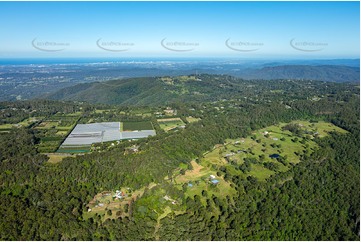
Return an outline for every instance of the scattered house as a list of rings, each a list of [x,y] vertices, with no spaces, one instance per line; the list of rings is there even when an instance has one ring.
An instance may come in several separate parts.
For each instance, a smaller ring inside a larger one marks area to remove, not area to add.
[[[91,212],[93,210],[90,208],[89,207],[88,212]]]
[[[118,199],[122,199],[124,197],[124,193],[118,190],[116,190],[116,192],[114,196],[112,197]]]
[[[273,138],[274,141],[277,141],[279,139],[277,138]]]
[[[103,203],[99,203],[98,205],[99,207],[103,207],[105,205]]]
[[[174,110],[169,107],[167,107],[164,111],[165,114],[172,115],[176,115],[176,110]]]
[[[267,131],[265,131],[261,134],[266,135],[270,133]]]
[[[188,183],[188,187],[193,187],[193,184],[192,183]]]
[[[211,182],[212,184],[217,185],[219,182],[220,181],[216,179],[212,179]]]
[[[171,201],[172,204],[176,204],[176,201],[168,196],[169,195],[165,195],[163,198],[168,201]]]
[[[236,141],[234,144],[236,145],[242,143],[240,141]]]
[[[232,152],[227,154],[223,157],[227,158],[233,156],[235,154]]]
[[[214,175],[210,175],[210,179],[215,179],[216,177]]]
[[[127,154],[138,153],[139,151],[139,146],[135,145],[132,146],[125,149],[125,154]]]

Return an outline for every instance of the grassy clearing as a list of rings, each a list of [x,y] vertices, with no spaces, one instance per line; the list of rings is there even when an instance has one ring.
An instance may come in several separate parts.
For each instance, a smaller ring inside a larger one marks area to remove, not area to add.
[[[84,218],[87,219],[93,217],[97,215],[101,215],[103,223],[107,218],[113,219],[117,219],[115,218],[129,216],[129,211],[126,211],[126,206],[130,204],[132,200],[136,201],[138,198],[143,196],[146,187],[133,191],[127,188],[121,188],[120,186],[119,190],[123,194],[121,199],[114,197],[116,188],[114,191],[104,191],[95,195],[93,199],[87,204],[88,212],[84,213]],[[154,183],[150,183],[147,188],[150,189],[157,185]],[[110,210],[112,212],[107,212]]]
[[[290,123],[295,123],[300,125],[302,129],[312,131],[318,132],[318,136],[320,137],[324,137],[328,135],[329,132],[332,132],[347,133],[347,131],[330,123],[322,121],[318,121],[317,123],[311,123],[307,121],[302,121],[298,120]]]
[[[348,132],[330,123],[320,121],[316,123],[311,123],[307,121],[297,121],[290,122],[298,125],[302,131],[298,136],[287,130],[281,129],[288,124],[282,123],[264,128],[253,132],[249,137],[240,139],[226,140],[226,145],[221,145],[206,154],[201,160],[201,164],[208,167],[211,165],[232,167],[232,173],[239,173],[239,175],[251,175],[262,181],[277,172],[284,172],[288,170],[289,166],[282,163],[276,159],[272,159],[269,155],[277,154],[285,158],[287,163],[297,164],[300,160],[300,155],[306,153],[310,154],[318,145],[313,141],[314,137],[326,137],[328,133],[333,131],[343,133]],[[246,158],[253,158],[257,160],[257,164],[251,164],[251,171],[244,173],[238,169],[244,162]],[[264,167],[263,163],[269,162],[274,163],[278,167],[276,171],[270,170]]]
[[[69,147],[71,146],[67,147],[65,146],[59,147],[59,149],[55,152],[58,153],[81,153],[90,152],[91,148],[90,144],[89,146],[84,145],[86,146]]]
[[[56,128],[58,124],[58,122],[56,121],[44,121],[40,123],[36,128],[37,129],[47,129]]]
[[[159,119],[157,120],[160,126],[160,128],[164,130],[164,131],[168,131],[174,129],[178,127],[183,126],[185,125],[183,121],[179,118],[168,118],[164,119]]]
[[[186,117],[186,120],[190,123],[196,122],[200,120],[200,118],[196,118],[189,116],[190,117]]]
[[[7,130],[11,129],[16,125],[12,124],[1,124],[0,126],[0,130]]]
[[[57,131],[56,135],[63,136],[67,135],[68,133],[69,132],[64,130],[61,130]]]
[[[64,158],[69,157],[75,157],[74,155],[57,153],[48,153],[46,154],[49,158],[48,162],[53,164],[61,162]]]
[[[34,123],[39,121],[43,119],[45,117],[30,117],[18,123],[14,124],[4,124],[0,125],[0,130],[9,130],[14,127],[17,128],[23,127],[27,127]]]
[[[95,112],[95,113],[100,114],[105,113],[111,111],[111,109],[103,109],[105,110],[100,109],[96,109]]]
[[[251,170],[248,174],[253,176],[257,178],[258,180],[262,180],[263,181],[267,178],[274,174],[275,174],[275,172],[263,167],[261,164],[252,164],[251,166]]]
[[[181,175],[175,178],[176,183],[185,183],[190,181],[194,181],[201,178],[202,177],[208,177],[211,173],[212,175],[212,171],[198,164],[194,161],[191,161],[191,164],[193,168],[192,170],[187,170],[184,175]]]
[[[187,170],[184,175],[178,175],[175,179],[175,183],[178,187],[178,189],[183,189],[184,184],[186,184],[185,196],[193,198],[196,194],[200,197],[203,204],[206,205],[206,199],[202,193],[204,190],[208,195],[206,196],[212,196],[213,194],[218,197],[224,197],[228,195],[233,195],[237,192],[231,187],[230,183],[226,182],[222,177],[216,175],[216,171],[213,171],[210,167],[205,167],[196,163],[195,161],[190,161],[193,168],[192,170]],[[211,175],[215,176],[215,179],[219,181],[218,185],[211,184]]]

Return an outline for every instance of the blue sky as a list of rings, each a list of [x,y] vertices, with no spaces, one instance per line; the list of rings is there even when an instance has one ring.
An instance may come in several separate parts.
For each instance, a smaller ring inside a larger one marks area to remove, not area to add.
[[[249,58],[359,58],[360,47],[359,2],[85,2],[0,2],[0,58],[21,57],[178,57],[226,57]]]

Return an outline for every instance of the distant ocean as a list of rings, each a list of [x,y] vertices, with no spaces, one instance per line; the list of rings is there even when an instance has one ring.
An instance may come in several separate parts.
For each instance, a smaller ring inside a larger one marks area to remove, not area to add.
[[[204,61],[219,60],[221,59],[203,58],[154,58],[156,57],[150,58],[141,58],[136,58],[10,58],[4,59],[6,58],[0,58],[0,65],[29,65],[33,64],[37,65],[62,64],[87,64],[91,63],[122,62],[153,62],[168,61],[175,62],[198,61]]]
[[[207,57],[189,58],[153,57],[143,58],[139,57],[135,58],[105,58],[99,57],[97,58],[0,58],[0,66],[15,65],[49,65],[66,64],[70,65],[72,64],[76,65],[96,63],[141,63],[158,62],[192,63],[192,62],[220,64],[255,64],[268,66],[285,65],[342,65],[354,67],[360,67],[360,58],[350,59],[277,59],[240,59],[232,57],[230,58],[211,58]]]

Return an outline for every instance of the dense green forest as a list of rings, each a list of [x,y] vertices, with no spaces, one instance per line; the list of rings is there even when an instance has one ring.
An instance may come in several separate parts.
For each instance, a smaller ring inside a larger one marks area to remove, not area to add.
[[[296,100],[305,98],[306,96],[311,97],[332,94],[334,90],[343,91],[355,91],[356,83],[346,83],[342,84],[338,83],[307,80],[303,81],[295,80],[245,80],[226,75],[211,75],[203,74],[198,75],[171,77],[150,77],[134,78],[115,80],[104,82],[81,84],[60,90],[52,94],[49,94],[48,98],[58,100],[62,100],[85,101],[90,103],[107,104],[121,104],[129,106],[149,105],[147,106],[166,105],[172,103],[195,103],[217,101],[224,99],[231,99],[248,98],[260,101],[268,98],[273,101],[282,100]]]
[[[177,116],[187,123],[186,128],[172,132],[164,132],[156,125],[157,135],[130,143],[138,145],[141,152],[133,154],[125,153],[130,142],[121,142],[118,146],[73,157],[68,157],[55,164],[47,162],[47,156],[34,148],[40,143],[39,132],[31,125],[24,127],[13,127],[0,134],[0,217],[0,239],[5,240],[360,240],[360,212],[359,89],[355,84],[342,84],[307,81],[276,80],[272,81],[243,81],[230,77],[205,75],[200,78],[209,85],[194,80],[154,78],[153,83],[131,96],[124,97],[121,92],[107,97],[103,104],[40,100],[0,103],[1,121],[4,125],[20,122],[30,117],[46,117],[59,113],[81,113],[80,123],[96,118],[103,121],[121,119],[143,121],[144,117],[133,115],[136,110],[149,110],[154,113],[164,109],[168,105],[177,110]],[[224,144],[226,140],[249,136],[253,131],[282,122],[287,123],[295,120],[306,120],[312,122],[327,121],[347,131],[342,134],[333,131],[326,137],[313,139],[318,144],[312,153],[305,152],[300,155],[300,162],[296,164],[286,163],[287,170],[276,173],[263,181],[229,164],[209,167],[229,183],[234,191],[233,195],[220,196],[203,191],[202,195],[186,196],[186,186],[180,190],[171,179],[176,172],[184,173],[192,169],[190,162],[199,160],[217,145]],[[88,205],[95,195],[104,191],[115,190],[120,186],[135,190],[145,188],[143,194],[130,202],[127,206],[125,214],[114,219],[105,219],[104,215],[88,216]],[[177,211],[164,212],[166,206],[162,199],[164,194],[177,198]],[[132,86],[141,87],[147,79],[137,79],[137,82],[125,82],[127,93],[132,93]],[[165,86],[169,89],[163,100],[158,101],[154,95],[162,95]],[[190,116],[198,118],[197,122],[189,123],[186,118]],[[148,119],[155,124],[156,117],[153,113]],[[93,114],[97,110],[111,110],[106,113]],[[148,102],[150,107],[140,106]],[[128,106],[129,102],[138,106]],[[204,94],[196,96],[194,92]]]

